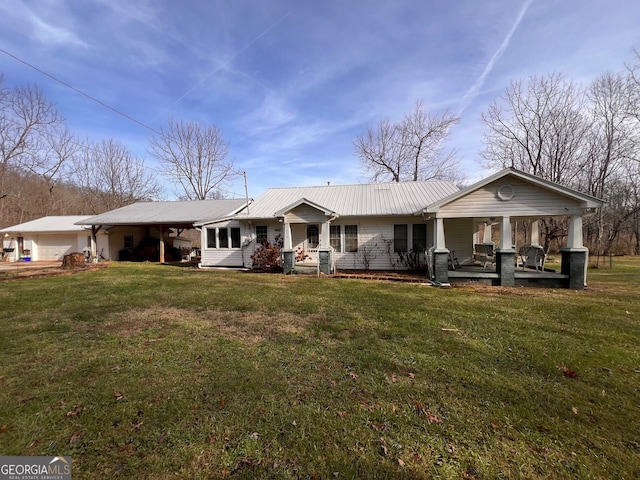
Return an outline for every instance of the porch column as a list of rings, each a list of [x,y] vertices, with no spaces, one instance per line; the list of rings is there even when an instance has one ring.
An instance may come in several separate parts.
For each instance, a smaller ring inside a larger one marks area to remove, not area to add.
[[[330,220],[327,220],[321,224],[320,239],[319,248],[326,247],[328,247],[330,242],[329,236],[330,230]]]
[[[97,230],[94,224],[91,227],[92,231],[91,240],[91,247],[90,245],[91,253],[91,261],[95,260],[97,256]]]
[[[502,219],[500,237],[500,248],[496,250],[496,271],[499,276],[499,281],[501,286],[515,286],[515,252],[513,245],[510,217],[505,215]]]
[[[485,226],[484,231],[482,243],[491,243],[492,241],[492,228],[491,223],[489,223],[485,222]]]
[[[284,248],[287,249],[292,249],[292,236],[291,225],[288,221],[284,221]]]
[[[530,244],[533,245],[539,245],[539,222],[537,219],[532,221],[531,226],[531,233]]]
[[[574,289],[584,289],[587,285],[586,281],[588,261],[588,249],[583,246],[582,227],[582,215],[573,215],[569,220],[567,246],[560,249],[562,257],[561,273],[569,276],[569,288]]]
[[[164,234],[164,226],[160,224],[159,229],[160,238],[159,245],[159,262],[161,263],[165,263],[165,255]]]
[[[434,222],[435,236],[435,247],[433,253],[433,281],[437,283],[448,283],[448,273],[449,251],[446,247],[444,224],[444,219],[440,217],[437,217]]]

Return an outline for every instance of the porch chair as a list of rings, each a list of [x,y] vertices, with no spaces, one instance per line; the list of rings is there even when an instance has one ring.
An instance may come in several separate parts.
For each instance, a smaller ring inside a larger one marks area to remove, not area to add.
[[[519,249],[519,254],[521,258],[522,269],[529,268],[534,268],[538,271],[544,271],[544,264],[546,256],[543,247],[536,245],[525,245]]]
[[[495,264],[495,253],[493,241],[489,243],[475,244],[474,247],[474,260],[483,263],[483,268],[487,268],[487,264]]]

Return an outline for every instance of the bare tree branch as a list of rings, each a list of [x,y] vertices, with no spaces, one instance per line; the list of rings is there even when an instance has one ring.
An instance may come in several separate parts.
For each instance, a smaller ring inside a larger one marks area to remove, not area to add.
[[[151,138],[149,151],[152,156],[161,162],[163,172],[168,178],[172,179],[179,184],[184,197],[191,200],[200,200],[210,198],[218,198],[222,196],[222,188],[231,177],[235,175],[233,162],[226,159],[228,152],[228,145],[219,129],[213,125],[207,127],[197,123],[170,121],[167,129],[162,129],[159,135]]]

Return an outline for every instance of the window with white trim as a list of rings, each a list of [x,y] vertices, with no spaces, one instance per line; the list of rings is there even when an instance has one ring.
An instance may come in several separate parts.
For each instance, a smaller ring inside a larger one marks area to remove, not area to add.
[[[414,252],[425,252],[427,243],[427,225],[423,223],[419,224],[412,224],[412,248]]]
[[[342,252],[341,237],[341,225],[330,225],[330,246],[337,252]]]
[[[394,224],[394,253],[408,252],[408,224]]]
[[[358,225],[344,225],[344,236],[345,252],[358,252]]]
[[[258,225],[254,228],[256,228],[256,243],[257,245],[261,245],[268,241],[268,229],[266,225]]]

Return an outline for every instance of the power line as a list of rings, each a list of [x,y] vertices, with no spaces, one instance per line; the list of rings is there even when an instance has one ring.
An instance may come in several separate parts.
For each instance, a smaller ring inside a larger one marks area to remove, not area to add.
[[[159,134],[161,133],[140,121],[121,111],[88,94],[77,88],[67,83],[53,75],[14,55],[0,47],[0,52],[29,67],[46,76],[68,88],[79,94],[120,115],[144,128],[149,130],[154,133]]]

